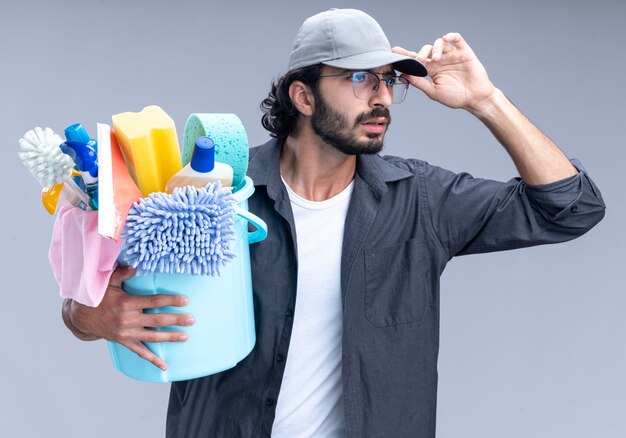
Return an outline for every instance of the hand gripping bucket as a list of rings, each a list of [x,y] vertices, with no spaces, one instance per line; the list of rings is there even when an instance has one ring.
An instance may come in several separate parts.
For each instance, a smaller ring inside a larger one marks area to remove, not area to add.
[[[246,176],[244,181],[234,189],[233,195],[237,202],[234,224],[236,238],[231,244],[231,250],[237,255],[223,267],[219,276],[155,273],[135,276],[123,283],[123,288],[127,293],[137,295],[172,294],[182,294],[190,298],[189,306],[183,307],[165,307],[146,310],[152,313],[188,313],[194,316],[195,322],[194,326],[168,326],[154,330],[186,332],[189,340],[182,342],[144,343],[148,348],[168,364],[168,369],[163,371],[120,344],[109,341],[108,346],[115,368],[127,376],[138,380],[152,382],[168,382],[192,379],[220,372],[233,367],[250,353],[256,341],[250,264],[249,245],[264,240],[267,235],[267,226],[261,219],[248,211],[248,199],[254,191],[253,181]],[[248,232],[248,222],[257,229],[253,232]]]

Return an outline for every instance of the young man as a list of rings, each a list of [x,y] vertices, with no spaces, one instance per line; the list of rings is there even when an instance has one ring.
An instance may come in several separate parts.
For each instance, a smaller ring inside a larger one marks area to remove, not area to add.
[[[586,232],[604,216],[604,205],[596,187],[578,164],[574,166],[555,145],[527,120],[489,80],[485,70],[461,35],[449,33],[416,53],[390,46],[378,22],[362,12],[354,10],[330,10],[306,19],[296,38],[287,74],[278,80],[264,103],[263,124],[275,139],[251,151],[249,171],[257,190],[249,202],[250,209],[268,223],[269,238],[251,248],[258,341],[249,356],[231,370],[200,379],[172,384],[167,426],[168,437],[340,437],[433,437],[435,433],[439,328],[439,277],[448,261],[455,255],[502,250],[570,240]],[[390,106],[401,102],[410,84],[444,105],[469,111],[489,128],[511,156],[522,178],[505,183],[476,179],[466,174],[455,174],[421,161],[379,156],[390,120]],[[147,327],[193,324],[192,315],[147,315],[142,308],[185,304],[179,297],[131,297],[120,289],[121,282],[133,274],[132,270],[117,270],[100,307],[93,309],[67,301],[63,317],[76,335],[86,340],[102,337],[120,342],[158,366],[166,366],[140,342],[182,341],[178,333],[150,331]]]

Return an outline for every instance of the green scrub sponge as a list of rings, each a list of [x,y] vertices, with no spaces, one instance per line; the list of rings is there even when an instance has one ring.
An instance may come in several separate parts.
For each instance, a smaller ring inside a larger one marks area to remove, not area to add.
[[[226,114],[194,113],[189,116],[185,126],[183,138],[182,161],[184,166],[190,162],[196,138],[200,136],[209,136],[215,144],[215,160],[230,165],[233,169],[233,187],[237,187],[243,180],[246,174],[249,154],[247,135],[240,119],[234,114]]]

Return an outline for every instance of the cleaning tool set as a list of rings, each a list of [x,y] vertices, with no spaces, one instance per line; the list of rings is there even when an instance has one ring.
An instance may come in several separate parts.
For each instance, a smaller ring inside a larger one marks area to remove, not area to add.
[[[191,300],[187,307],[146,309],[151,313],[191,313],[197,321],[193,326],[152,328],[158,331],[185,331],[189,337],[185,343],[146,343],[147,347],[168,363],[167,372],[157,368],[120,344],[109,341],[108,346],[115,368],[130,377],[148,382],[166,382],[197,378],[231,368],[249,354],[256,340],[253,305],[249,245],[263,240],[267,235],[267,225],[248,210],[248,198],[255,192],[252,180],[247,176],[248,140],[241,121],[233,114],[191,114],[184,129],[183,162],[173,119],[157,106],[149,106],[140,111],[120,113],[112,117],[113,126],[97,124],[97,140],[92,139],[80,123],[66,127],[64,140],[49,128],[30,131],[20,140],[22,161],[43,187],[42,201],[51,214],[58,211],[49,254],[50,262],[62,296],[89,306],[98,306],[105,294],[109,278],[116,265],[133,265],[138,274],[122,283],[126,293],[137,295],[184,294]],[[77,198],[81,209],[67,206],[72,197]]]
[[[263,221],[248,211],[248,199],[254,192],[253,182],[245,173],[247,162],[247,139],[237,116],[222,118],[217,126],[205,125],[202,134],[192,139],[187,164],[191,161],[194,147],[209,150],[215,148],[205,159],[213,157],[216,163],[195,163],[186,171],[182,170],[182,161],[165,182],[161,173],[150,168],[149,163],[164,163],[159,150],[172,157],[171,141],[161,141],[175,132],[174,126],[166,123],[168,118],[160,108],[149,107],[138,113],[126,113],[122,116],[114,116],[115,135],[118,139],[130,173],[138,181],[144,177],[143,200],[133,206],[127,217],[123,238],[127,239],[119,261],[136,266],[141,272],[123,283],[124,290],[135,295],[152,295],[161,293],[184,294],[191,304],[183,308],[171,307],[146,310],[152,313],[191,313],[196,320],[194,326],[154,328],[158,331],[183,331],[189,336],[185,343],[145,343],[148,348],[168,363],[168,369],[164,371],[150,364],[122,345],[109,341],[109,347],[115,368],[134,379],[153,382],[166,382],[191,379],[219,372],[233,367],[250,353],[256,340],[253,305],[249,245],[263,240],[267,235],[267,227]],[[221,179],[212,173],[218,162],[237,167],[242,174],[239,183],[233,182],[232,193],[221,185]],[[157,183],[160,188],[168,185],[173,194],[158,193],[164,188],[146,194],[145,186]],[[201,187],[180,187],[188,176],[198,177],[193,184]],[[225,158],[246,156],[245,163],[225,160]],[[128,121],[142,113],[136,126]],[[102,193],[103,163],[100,159]],[[149,142],[145,132],[151,132]],[[203,275],[188,275],[196,271]],[[249,225],[256,229],[250,233]]]

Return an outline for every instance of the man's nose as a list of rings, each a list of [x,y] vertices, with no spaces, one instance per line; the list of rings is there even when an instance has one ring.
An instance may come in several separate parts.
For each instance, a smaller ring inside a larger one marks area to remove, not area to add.
[[[388,87],[384,81],[381,81],[377,90],[370,99],[370,105],[375,106],[382,106],[386,108],[390,107],[393,101],[392,90]]]

